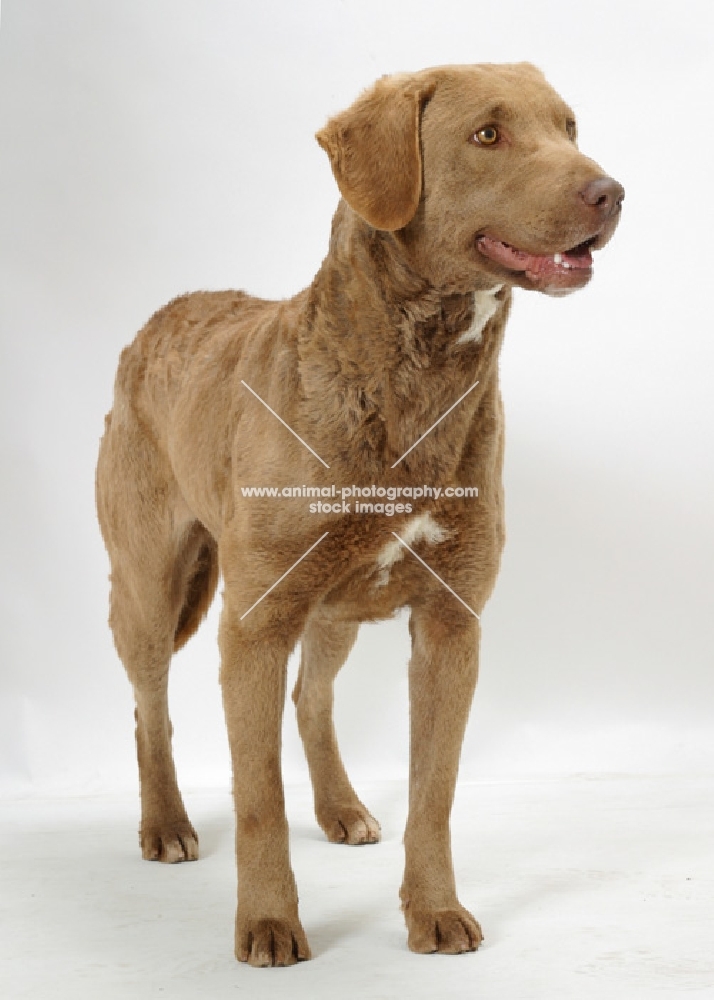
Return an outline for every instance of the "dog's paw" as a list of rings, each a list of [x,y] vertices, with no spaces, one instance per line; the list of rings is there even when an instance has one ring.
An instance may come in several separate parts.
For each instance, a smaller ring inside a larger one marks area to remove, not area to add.
[[[476,950],[484,938],[479,924],[465,908],[458,905],[454,908],[435,910],[414,910],[410,907],[405,908],[405,915],[408,931],[408,946],[413,952],[425,954],[431,953],[458,954]]]
[[[236,956],[239,961],[258,967],[289,966],[312,957],[305,933],[298,919],[291,920],[272,918],[266,918],[252,921],[248,919],[239,920],[236,929]]]
[[[145,860],[158,861],[165,863],[174,863],[197,860],[199,856],[198,839],[197,834],[189,822],[185,821],[172,824],[156,825],[149,825],[143,824],[140,833],[142,856]]]
[[[356,807],[351,805],[323,807],[317,811],[318,822],[330,842],[356,845],[373,844],[379,842],[381,835],[380,823],[359,803]]]

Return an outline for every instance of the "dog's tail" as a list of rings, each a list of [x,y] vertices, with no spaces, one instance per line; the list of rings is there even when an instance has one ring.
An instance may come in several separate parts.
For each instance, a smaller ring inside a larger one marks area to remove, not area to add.
[[[191,636],[195,633],[206,614],[214,596],[219,576],[217,546],[212,536],[202,528],[202,538],[196,552],[195,558],[184,577],[183,590],[183,603],[174,635],[173,648],[175,652],[182,648]]]

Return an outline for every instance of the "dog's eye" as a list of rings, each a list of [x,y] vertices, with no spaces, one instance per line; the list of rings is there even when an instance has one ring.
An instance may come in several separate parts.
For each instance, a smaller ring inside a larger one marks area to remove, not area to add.
[[[566,122],[566,130],[569,138],[574,142],[577,137],[577,128],[575,120],[569,118]]]
[[[485,126],[477,131],[473,138],[476,143],[483,146],[491,146],[498,142],[500,136],[496,127],[492,126]]]

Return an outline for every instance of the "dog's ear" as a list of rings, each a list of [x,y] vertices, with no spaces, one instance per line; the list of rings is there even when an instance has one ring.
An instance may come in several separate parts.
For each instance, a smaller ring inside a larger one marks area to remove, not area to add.
[[[420,201],[422,186],[422,170],[419,129],[422,107],[435,88],[406,75],[383,77],[348,109],[330,119],[327,124],[316,136],[318,142],[327,153],[340,191],[347,202],[367,223],[377,229],[393,231],[404,227],[413,217]]]

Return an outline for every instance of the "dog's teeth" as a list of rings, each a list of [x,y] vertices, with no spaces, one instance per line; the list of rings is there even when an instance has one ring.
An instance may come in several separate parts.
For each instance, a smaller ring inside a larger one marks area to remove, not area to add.
[[[558,265],[562,263],[563,261],[562,254],[558,253],[556,253],[553,257],[554,263]]]

